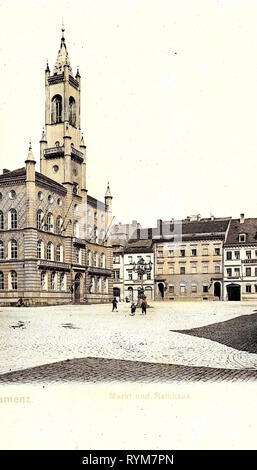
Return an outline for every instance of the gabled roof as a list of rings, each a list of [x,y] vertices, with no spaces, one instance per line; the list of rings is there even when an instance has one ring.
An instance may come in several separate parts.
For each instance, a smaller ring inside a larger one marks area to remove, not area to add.
[[[233,244],[237,245],[240,243],[240,245],[257,244],[257,218],[249,218],[244,220],[241,224],[239,219],[232,219],[231,222],[228,233],[225,245],[229,245]],[[239,234],[246,234],[246,242],[240,242],[239,241]]]

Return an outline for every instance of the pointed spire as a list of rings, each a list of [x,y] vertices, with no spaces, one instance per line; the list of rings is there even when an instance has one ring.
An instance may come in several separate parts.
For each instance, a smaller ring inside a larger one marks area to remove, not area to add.
[[[64,34],[65,30],[64,25],[64,21],[62,17],[62,41],[65,41]]]
[[[109,180],[107,184],[107,189],[105,195],[105,197],[112,197],[110,189]]]
[[[47,60],[45,72],[50,72],[49,63],[48,62],[48,58]]]
[[[79,66],[77,66],[77,71],[75,79],[76,77],[76,79],[81,77],[80,74],[79,70]]]
[[[81,134],[81,140],[80,145],[83,146],[85,145],[84,141],[83,132]]]
[[[57,58],[54,69],[54,73],[61,74],[64,70],[64,66],[67,65],[69,69],[70,73],[72,73],[72,70],[70,62],[66,45],[65,40],[64,33],[65,31],[63,23],[62,26],[62,31],[61,44],[58,53]]]
[[[26,162],[35,162],[35,159],[32,151],[31,140],[29,142],[29,150]]]

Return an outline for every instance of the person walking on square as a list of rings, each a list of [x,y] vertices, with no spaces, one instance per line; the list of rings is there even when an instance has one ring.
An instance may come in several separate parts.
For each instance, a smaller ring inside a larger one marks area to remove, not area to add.
[[[112,313],[114,311],[118,311],[117,308],[117,301],[115,296],[112,302],[113,308],[112,309]]]
[[[146,302],[143,300],[141,304],[142,311],[143,312],[141,313],[146,315]]]
[[[131,308],[131,315],[134,316],[135,315],[136,307],[135,303],[133,302],[132,301]]]

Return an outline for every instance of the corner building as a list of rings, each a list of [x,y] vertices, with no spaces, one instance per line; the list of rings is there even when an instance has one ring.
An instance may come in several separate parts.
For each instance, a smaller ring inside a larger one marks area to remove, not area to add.
[[[0,177],[0,303],[5,306],[22,298],[26,305],[47,305],[65,303],[110,302],[113,292],[112,267],[112,249],[106,240],[109,226],[112,220],[112,196],[108,182],[104,203],[89,195],[86,186],[86,147],[80,127],[80,75],[78,70],[74,78],[66,46],[63,28],[61,43],[52,75],[47,63],[45,74],[45,126],[40,143],[40,172],[35,171],[36,162],[30,145],[25,167],[12,171],[5,169]]]

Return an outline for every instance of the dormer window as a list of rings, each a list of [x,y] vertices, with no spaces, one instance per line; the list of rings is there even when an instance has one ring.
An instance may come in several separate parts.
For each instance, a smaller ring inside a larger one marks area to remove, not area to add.
[[[246,242],[246,234],[242,233],[243,234],[239,234],[239,242]]]

